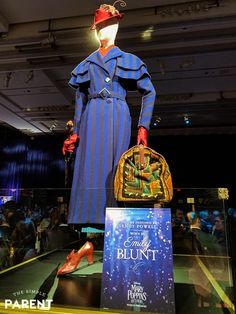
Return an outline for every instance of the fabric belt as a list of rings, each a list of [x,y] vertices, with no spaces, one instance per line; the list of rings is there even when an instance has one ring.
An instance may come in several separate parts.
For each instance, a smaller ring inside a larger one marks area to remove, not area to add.
[[[117,98],[124,101],[127,99],[125,97],[117,93],[108,91],[107,89],[104,89],[102,90],[98,93],[96,93],[88,94],[88,99],[100,98],[104,99],[109,98]]]

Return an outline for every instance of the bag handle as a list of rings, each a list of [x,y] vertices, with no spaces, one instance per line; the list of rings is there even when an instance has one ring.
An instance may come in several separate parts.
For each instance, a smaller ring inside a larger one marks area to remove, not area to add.
[[[141,143],[139,146],[140,161],[140,170],[143,170],[145,167],[145,160],[144,151],[144,147]]]

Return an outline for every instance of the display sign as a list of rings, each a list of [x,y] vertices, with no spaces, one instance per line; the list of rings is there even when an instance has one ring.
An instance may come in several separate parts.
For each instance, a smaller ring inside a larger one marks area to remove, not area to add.
[[[171,222],[171,216],[170,209],[146,208],[107,208],[106,213],[105,230],[102,285],[101,300],[101,307],[105,309],[117,309],[135,311],[163,313],[175,313],[174,294],[173,266],[172,249]]]

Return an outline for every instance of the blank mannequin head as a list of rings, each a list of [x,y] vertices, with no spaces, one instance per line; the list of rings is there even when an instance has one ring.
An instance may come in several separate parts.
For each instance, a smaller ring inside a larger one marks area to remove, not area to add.
[[[114,44],[115,40],[118,30],[118,21],[116,17],[109,19],[100,23],[96,25],[95,34],[96,38],[102,47],[108,43],[111,44]]]
[[[120,5],[124,6],[127,4],[122,0],[117,0],[113,5],[103,4],[96,10],[94,18],[94,22],[92,26],[91,25],[91,30],[95,30],[95,34],[96,38],[102,47],[107,47],[114,44],[116,36],[118,29],[118,24],[119,20],[124,16],[113,6],[117,3],[120,3]]]

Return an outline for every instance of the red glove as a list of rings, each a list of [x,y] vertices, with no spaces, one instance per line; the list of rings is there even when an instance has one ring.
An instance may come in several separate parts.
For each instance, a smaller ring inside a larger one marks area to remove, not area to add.
[[[142,145],[147,146],[147,139],[148,133],[147,129],[142,126],[140,126],[138,130],[137,142],[138,146],[140,144],[144,144]]]
[[[62,149],[62,154],[65,156],[66,153],[73,153],[75,148],[75,146],[79,138],[77,134],[74,133],[74,134],[68,136],[68,137],[64,142]]]

